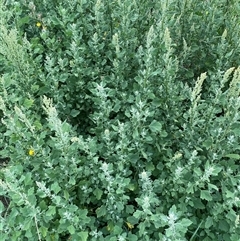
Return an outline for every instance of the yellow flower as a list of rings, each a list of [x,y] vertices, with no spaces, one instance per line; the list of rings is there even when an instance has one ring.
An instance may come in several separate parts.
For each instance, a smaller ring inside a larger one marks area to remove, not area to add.
[[[28,152],[28,153],[30,156],[34,156],[35,152],[33,149],[30,149]]]
[[[41,27],[42,26],[41,22],[37,22],[36,25],[37,27]]]
[[[130,224],[132,223],[126,222],[127,225],[129,229],[133,229],[134,227],[134,225]]]

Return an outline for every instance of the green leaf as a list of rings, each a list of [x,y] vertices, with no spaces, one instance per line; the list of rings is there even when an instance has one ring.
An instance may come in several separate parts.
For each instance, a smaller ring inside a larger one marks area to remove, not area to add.
[[[170,214],[168,215],[172,214],[176,215],[177,213],[176,207],[174,204],[170,209],[168,213]]]
[[[228,198],[233,199],[235,195],[234,193],[229,191],[230,190],[226,190],[226,198]]]
[[[54,182],[51,186],[51,190],[54,191],[55,195],[56,194],[61,190],[61,187],[59,186],[57,182]]]
[[[96,213],[98,218],[102,216],[106,215],[106,207],[104,206],[99,207],[101,208],[97,208]]]
[[[34,101],[33,99],[25,99],[23,105],[24,107],[29,108],[33,105]]]
[[[192,223],[192,221],[188,219],[184,218],[179,222],[181,226],[187,227],[191,225]]]
[[[79,115],[80,111],[78,110],[72,109],[70,113],[70,115],[73,117],[77,117],[75,116]]]
[[[212,196],[210,194],[208,190],[201,190],[200,198],[203,199],[208,200],[206,201],[211,201],[212,200]]]
[[[137,220],[139,220],[143,214],[143,211],[137,210],[136,211],[133,215]]]
[[[162,124],[159,122],[155,120],[153,120],[149,126],[150,130],[153,132],[160,132],[162,128]]]
[[[150,172],[154,171],[155,169],[155,167],[152,162],[147,162],[146,165],[146,170]]]
[[[207,217],[205,224],[205,228],[208,229],[213,225],[213,218],[211,217]]]
[[[64,198],[68,201],[69,200],[69,196],[70,196],[68,192],[69,191],[64,190]]]
[[[229,232],[229,229],[230,227],[227,221],[223,220],[220,220],[219,223],[219,229],[225,232]]]
[[[26,16],[24,17],[19,19],[18,24],[19,28],[20,27],[25,24],[28,24],[30,20],[30,16]]]
[[[32,224],[33,224],[31,219],[25,219],[25,222],[21,224],[24,226],[22,226],[22,230],[29,230],[31,228]]]
[[[56,214],[56,207],[54,206],[49,206],[49,207],[45,215],[48,216],[52,216]]]
[[[138,241],[139,239],[137,238],[139,237],[133,234],[129,233],[128,235],[128,239],[126,240],[133,241]]]
[[[81,241],[87,241],[88,236],[88,232],[82,232],[78,233],[78,234],[81,239]]]
[[[193,204],[195,208],[200,209],[205,209],[205,205],[202,203],[201,199],[197,198],[193,198]]]
[[[212,173],[213,176],[217,176],[218,174],[222,169],[222,167],[214,166],[214,169]]]
[[[0,215],[4,210],[5,209],[3,203],[0,201]]]
[[[121,226],[115,225],[113,229],[113,233],[114,235],[118,235],[122,233],[122,228],[120,227]]]
[[[48,207],[45,201],[43,200],[39,203],[39,207],[43,210],[46,210]]]
[[[46,227],[42,226],[39,228],[40,234],[44,237],[48,236],[47,235],[47,233],[48,229]]]
[[[232,159],[236,159],[239,160],[240,159],[240,155],[238,154],[228,154],[224,156],[230,158]]]
[[[96,188],[93,193],[96,197],[98,201],[99,200],[100,200],[103,193],[103,191],[98,188]]]
[[[136,225],[138,223],[138,219],[137,219],[133,216],[129,216],[127,219],[127,221],[133,225]]]
[[[202,143],[203,147],[206,147],[207,150],[212,146],[213,142],[212,138],[210,138],[208,139]]]
[[[32,184],[32,180],[31,177],[32,179],[32,174],[29,172],[25,174],[24,184],[27,186],[31,184]]]
[[[75,233],[75,229],[73,225],[70,225],[70,227],[69,225],[67,229],[71,235]]]

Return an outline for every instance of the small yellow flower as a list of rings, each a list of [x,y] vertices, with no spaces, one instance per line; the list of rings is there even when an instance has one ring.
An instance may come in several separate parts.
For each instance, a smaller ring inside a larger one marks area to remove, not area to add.
[[[33,149],[29,149],[28,153],[30,156],[34,156],[35,152]]]
[[[127,225],[130,230],[134,228],[134,225],[130,224],[132,223],[126,222]]]
[[[36,26],[40,28],[42,26],[41,22],[37,22],[36,25]]]

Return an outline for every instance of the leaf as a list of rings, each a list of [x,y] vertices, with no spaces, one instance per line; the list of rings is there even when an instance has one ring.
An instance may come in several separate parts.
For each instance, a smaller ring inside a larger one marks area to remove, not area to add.
[[[233,199],[235,195],[233,194],[235,193],[228,191],[230,190],[226,190],[226,198],[228,198]]]
[[[201,199],[197,198],[193,198],[193,204],[196,209],[205,209],[205,205],[202,203]]]
[[[214,169],[212,173],[213,176],[217,176],[218,174],[222,169],[222,167],[214,166]]]
[[[70,113],[70,115],[73,117],[77,117],[75,116],[79,115],[80,111],[78,110],[72,109]]]
[[[219,223],[219,229],[225,232],[229,232],[230,227],[228,223],[226,223],[228,222],[224,220],[220,220]]]
[[[137,236],[133,234],[129,233],[128,236],[128,240],[131,241],[138,241],[139,240]]]
[[[56,207],[54,206],[49,206],[49,208],[46,213],[45,215],[48,216],[52,216],[56,214]]]
[[[192,221],[188,219],[184,218],[180,221],[181,226],[187,227],[191,225],[192,223]]]
[[[69,191],[64,190],[64,198],[68,201],[69,200],[69,196],[70,196],[68,192]]]
[[[96,197],[98,201],[99,200],[100,200],[103,193],[103,191],[98,188],[96,188],[93,193]]]
[[[75,229],[73,225],[69,225],[71,226],[68,226],[67,230],[68,230],[70,234],[74,234],[75,233]]]
[[[0,201],[0,215],[4,210],[5,209],[3,203]]]
[[[26,17],[20,18],[18,23],[19,27],[23,26],[24,24],[28,24],[30,20],[30,17],[28,16],[24,16]]]
[[[153,132],[160,132],[162,128],[162,124],[159,122],[155,120],[153,120],[149,126],[150,130]]]
[[[25,174],[24,184],[27,186],[31,184],[32,184],[32,180],[31,177],[32,179],[32,174],[29,172]]]
[[[207,229],[211,227],[213,224],[213,218],[211,217],[207,217],[205,224],[205,228]]]
[[[133,215],[137,220],[139,220],[143,214],[143,211],[137,210],[136,211]]]
[[[174,204],[170,209],[168,213],[169,213],[169,215],[173,214],[176,215],[177,213],[176,207]]]
[[[133,216],[129,216],[127,219],[127,221],[133,225],[136,225],[138,223],[138,219],[137,219]],[[131,213],[132,213],[132,212],[131,211]]]
[[[213,189],[217,191],[219,190],[217,186],[210,183],[208,183],[208,187],[209,189]]]
[[[51,186],[51,190],[54,191],[55,195],[56,194],[61,190],[61,188],[58,184],[57,182],[53,183]]]
[[[200,198],[203,199],[208,200],[206,201],[211,201],[212,200],[212,196],[210,194],[208,190],[201,190]]]
[[[96,213],[98,218],[105,215],[106,213],[106,207],[104,206],[99,207],[101,208],[97,208]]]
[[[25,99],[23,105],[24,107],[29,108],[33,105],[34,101],[33,99]]]
[[[88,236],[88,232],[81,232],[77,234],[81,237],[81,241],[87,241]]]
[[[232,159],[236,159],[239,160],[240,159],[240,155],[236,154],[228,154],[224,156],[227,157],[228,157]]]
[[[47,233],[48,229],[46,227],[42,226],[39,228],[39,230],[41,235],[45,238],[47,235]]]

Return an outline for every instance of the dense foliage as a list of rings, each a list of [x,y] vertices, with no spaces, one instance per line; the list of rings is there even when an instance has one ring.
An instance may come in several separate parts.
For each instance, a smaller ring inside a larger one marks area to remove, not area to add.
[[[240,86],[239,49],[240,29],[240,3],[236,0],[201,1],[197,0],[119,0],[26,1],[0,0],[0,155],[1,164],[0,199],[0,235],[2,241],[42,240],[47,241],[67,240],[82,241],[142,241],[181,241],[185,240],[196,241],[240,241],[239,209],[240,205],[240,148],[239,144],[240,124]]]

